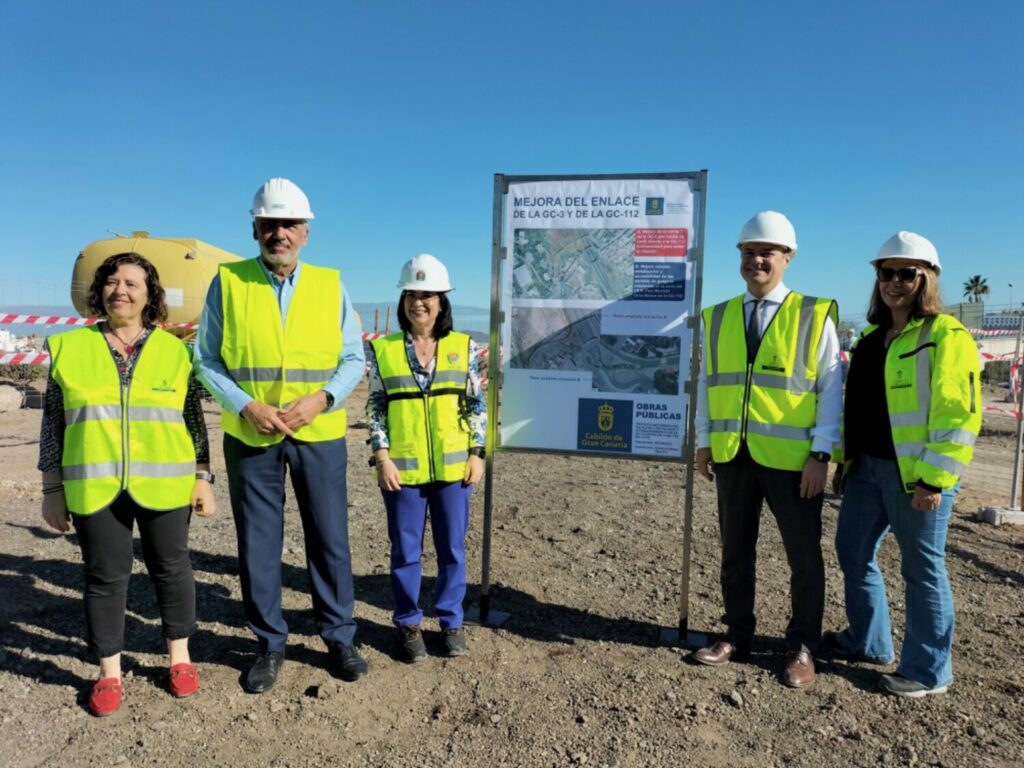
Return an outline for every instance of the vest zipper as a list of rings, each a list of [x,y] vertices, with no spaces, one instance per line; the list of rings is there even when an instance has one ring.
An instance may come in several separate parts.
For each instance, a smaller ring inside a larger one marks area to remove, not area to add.
[[[122,479],[121,486],[122,490],[127,489],[128,480],[129,452],[129,431],[130,427],[129,410],[130,388],[134,379],[135,369],[133,369],[127,385],[121,384],[122,408]],[[135,366],[137,367],[139,360],[136,358]],[[118,376],[120,382],[120,370],[117,370]]]
[[[741,411],[742,417],[740,434],[741,442],[745,442],[747,435],[747,429],[749,414],[749,401],[752,385],[753,362],[748,362],[747,366],[744,396]]]
[[[431,438],[430,419],[429,392],[424,392],[422,400],[424,407],[424,416],[426,432],[426,441],[430,482],[435,482],[433,447]]]

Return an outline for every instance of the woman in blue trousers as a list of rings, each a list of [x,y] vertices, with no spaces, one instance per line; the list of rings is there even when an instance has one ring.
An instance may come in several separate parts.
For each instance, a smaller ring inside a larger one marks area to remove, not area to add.
[[[446,267],[430,254],[419,254],[403,266],[398,287],[402,291],[397,312],[401,332],[373,341],[369,363],[369,389],[367,412],[373,458],[386,509],[391,550],[391,580],[400,659],[414,664],[428,655],[421,628],[423,613],[419,606],[422,546],[428,513],[438,562],[438,572],[434,593],[434,610],[440,622],[445,655],[458,657],[466,653],[462,603],[466,592],[465,540],[468,527],[470,492],[483,475],[487,409],[480,386],[481,351],[469,336],[453,331],[451,306],[446,294],[452,290]]]
[[[903,230],[884,243],[873,263],[877,278],[870,304],[867,327],[852,350],[844,410],[844,463],[839,466],[833,488],[844,494],[836,534],[837,553],[844,576],[848,626],[839,633],[825,632],[822,642],[841,658],[886,665],[895,660],[887,597],[876,555],[884,537],[891,529],[900,550],[905,593],[905,629],[897,671],[880,677],[881,689],[906,699],[944,693],[952,682],[953,599],[945,564],[945,543],[953,502],[981,424],[978,350],[969,332],[951,316],[943,314],[937,279],[941,269],[936,249],[925,237]]]

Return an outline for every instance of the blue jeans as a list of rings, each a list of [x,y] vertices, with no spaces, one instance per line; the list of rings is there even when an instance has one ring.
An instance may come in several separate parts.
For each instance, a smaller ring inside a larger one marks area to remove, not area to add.
[[[845,582],[845,598],[848,627],[839,634],[839,642],[846,652],[882,663],[891,663],[895,657],[885,585],[876,558],[883,537],[892,529],[901,552],[901,568],[905,589],[905,632],[897,673],[930,689],[950,684],[952,680],[951,654],[954,631],[953,599],[945,564],[945,549],[949,519],[958,486],[943,492],[941,503],[935,511],[916,511],[910,505],[912,496],[904,491],[896,462],[865,456],[858,458],[847,480],[837,526],[836,549]]]

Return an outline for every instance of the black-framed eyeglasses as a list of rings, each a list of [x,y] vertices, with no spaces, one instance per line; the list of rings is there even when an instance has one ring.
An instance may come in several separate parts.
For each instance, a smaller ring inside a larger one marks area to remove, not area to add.
[[[879,266],[876,270],[877,278],[880,282],[887,283],[893,280],[894,277],[905,283],[913,282],[922,271],[915,267],[910,267],[894,268]]]

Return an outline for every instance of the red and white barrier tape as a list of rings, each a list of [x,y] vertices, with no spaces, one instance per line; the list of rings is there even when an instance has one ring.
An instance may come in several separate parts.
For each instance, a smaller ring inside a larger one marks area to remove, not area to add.
[[[33,324],[55,326],[89,326],[98,322],[97,318],[68,317],[62,316],[18,315],[9,313],[0,315],[0,325],[17,324]],[[161,327],[185,328],[190,329],[199,327],[197,323],[163,323]]]
[[[1021,413],[1014,409],[1002,408],[997,406],[993,406],[983,406],[984,411],[1000,412],[1011,416],[1018,420],[1021,420]]]
[[[969,327],[968,331],[972,336],[979,337],[1008,336],[1012,336],[1018,334],[1018,329],[993,329],[989,330],[977,329],[970,329]]]
[[[46,353],[2,353],[0,356],[0,364],[13,365],[49,365],[50,356]]]

